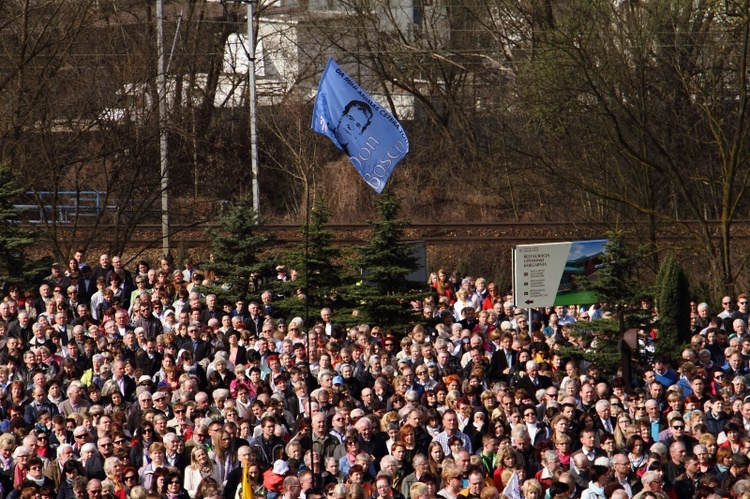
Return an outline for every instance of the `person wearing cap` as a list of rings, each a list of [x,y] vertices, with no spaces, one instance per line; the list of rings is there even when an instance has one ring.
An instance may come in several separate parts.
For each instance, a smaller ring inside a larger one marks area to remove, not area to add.
[[[345,384],[344,382],[344,378],[341,376],[334,376],[332,379],[332,385],[333,389],[336,393],[340,393],[342,391]]]
[[[283,491],[283,483],[287,475],[291,470],[285,461],[279,459],[275,461],[272,468],[270,468],[263,473],[263,486],[268,492],[267,499],[274,499],[279,497]]]

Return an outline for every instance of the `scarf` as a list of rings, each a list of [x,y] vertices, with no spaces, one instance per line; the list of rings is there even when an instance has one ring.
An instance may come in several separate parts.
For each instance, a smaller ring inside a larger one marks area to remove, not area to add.
[[[630,464],[631,462],[631,470],[634,471],[638,470],[640,468],[644,465],[646,458],[644,454],[642,454],[639,456],[634,456],[633,454],[629,454]]]
[[[29,474],[27,474],[25,478],[27,480],[31,481],[35,483],[39,486],[41,487],[44,483],[44,477],[43,475],[41,479],[36,479]]]

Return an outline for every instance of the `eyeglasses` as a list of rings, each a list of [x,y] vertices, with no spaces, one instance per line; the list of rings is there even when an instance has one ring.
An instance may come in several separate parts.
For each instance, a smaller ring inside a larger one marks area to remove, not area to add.
[[[41,470],[41,466],[35,465],[34,466],[30,466],[30,469],[33,470]]]
[[[137,477],[133,475],[129,475],[124,477],[124,480],[128,481],[129,480],[135,480],[136,478]]]
[[[179,485],[177,486],[181,485],[180,482],[181,481],[179,481],[174,480],[169,482],[169,485]]]
[[[533,412],[530,411],[525,413],[524,414],[525,417],[531,416],[533,416],[537,415]]]
[[[110,447],[114,444],[112,442],[108,442],[106,443],[100,443],[100,446],[103,447]]]
[[[178,410],[174,410],[175,414],[182,414],[186,413],[186,410],[184,409],[180,409]]]
[[[151,428],[147,428],[143,430],[143,433],[154,433],[154,430]]]
[[[728,301],[727,301],[721,303],[724,305],[728,305],[732,303]]]
[[[637,406],[636,409],[639,410],[644,410],[647,408],[644,406]]]
[[[677,429],[681,430],[685,428],[684,427],[683,425],[673,425],[672,427],[673,429]]]
[[[84,438],[87,436],[85,435],[75,435],[74,437],[75,439]]]
[[[725,377],[724,374],[715,373],[715,376],[714,374],[715,379],[723,379]]]
[[[122,445],[126,443],[128,441],[125,439],[120,439],[113,442],[117,445]]]

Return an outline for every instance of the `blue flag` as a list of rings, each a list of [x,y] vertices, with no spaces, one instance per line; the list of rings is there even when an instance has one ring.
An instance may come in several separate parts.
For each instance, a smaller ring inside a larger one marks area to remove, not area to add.
[[[378,194],[382,192],[393,170],[409,151],[409,141],[399,122],[354,82],[331,58],[326,67],[320,82],[313,112],[312,130],[328,137],[342,151],[346,154],[362,177]]]

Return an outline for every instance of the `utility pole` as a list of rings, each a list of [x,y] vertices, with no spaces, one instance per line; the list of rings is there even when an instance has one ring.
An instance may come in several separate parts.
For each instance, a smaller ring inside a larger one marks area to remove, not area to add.
[[[254,29],[253,23],[254,15],[254,6],[255,0],[250,0],[246,2],[247,8],[248,53],[249,66],[248,69],[248,85],[249,107],[251,154],[252,182],[253,207],[257,217],[260,213],[259,196],[258,169],[257,133],[256,118],[256,89],[255,72],[256,68],[255,59],[255,52]]]
[[[167,106],[164,37],[164,0],[156,0],[157,28],[157,47],[158,65],[157,84],[158,106],[158,119],[160,143],[160,163],[161,197],[162,243],[164,256],[170,255],[169,230],[168,163]]]

